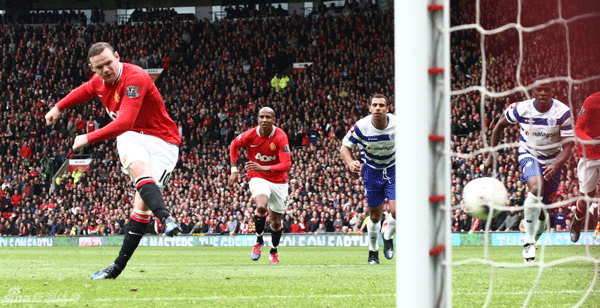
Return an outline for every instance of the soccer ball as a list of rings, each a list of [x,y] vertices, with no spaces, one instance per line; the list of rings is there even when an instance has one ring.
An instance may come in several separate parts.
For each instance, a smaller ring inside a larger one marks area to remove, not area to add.
[[[471,181],[463,188],[463,201],[466,212],[472,216],[486,221],[491,216],[492,218],[498,215],[500,212],[497,207],[506,205],[507,199],[507,191],[504,185],[497,179],[488,177],[482,177]]]

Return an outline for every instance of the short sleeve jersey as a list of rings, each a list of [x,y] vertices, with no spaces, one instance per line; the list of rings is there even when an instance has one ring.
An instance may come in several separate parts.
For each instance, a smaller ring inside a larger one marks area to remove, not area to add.
[[[519,124],[520,128],[519,142],[520,142],[519,157],[531,156],[543,164],[551,164],[559,154],[561,149],[561,141],[563,137],[569,137],[574,136],[574,132],[570,108],[558,100],[552,99],[552,106],[548,111],[541,113],[535,107],[535,99],[532,99],[516,103],[510,106],[504,111],[504,115],[510,124]]]

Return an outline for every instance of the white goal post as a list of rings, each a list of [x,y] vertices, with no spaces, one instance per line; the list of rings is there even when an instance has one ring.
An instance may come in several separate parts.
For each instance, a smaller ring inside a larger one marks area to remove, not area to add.
[[[443,197],[450,195],[447,179],[450,173],[450,156],[443,153],[450,153],[450,97],[442,93],[450,93],[450,78],[448,73],[450,65],[450,43],[448,30],[450,23],[450,0],[421,1],[409,0],[396,0],[394,4],[395,112],[398,117],[396,136],[397,203],[396,208],[397,216],[396,237],[397,303],[397,307],[451,307],[451,250],[452,246],[450,223],[451,202]]]

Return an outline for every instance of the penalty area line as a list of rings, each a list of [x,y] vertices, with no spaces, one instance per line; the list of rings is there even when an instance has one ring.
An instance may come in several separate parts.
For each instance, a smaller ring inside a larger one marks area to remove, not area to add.
[[[177,301],[188,300],[212,300],[235,299],[248,299],[252,300],[269,299],[278,299],[301,298],[341,298],[364,297],[376,297],[387,296],[389,297],[396,296],[396,294],[326,294],[322,295],[275,295],[253,296],[219,296],[197,297],[164,297],[142,298],[99,298],[92,301],[102,302],[119,301],[166,301],[173,300]]]

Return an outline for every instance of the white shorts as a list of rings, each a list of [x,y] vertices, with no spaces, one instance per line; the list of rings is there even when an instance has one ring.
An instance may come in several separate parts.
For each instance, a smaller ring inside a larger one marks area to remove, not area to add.
[[[288,189],[289,185],[287,183],[283,184],[279,184],[273,183],[264,179],[255,177],[249,181],[249,185],[253,199],[257,196],[262,194],[266,195],[269,199],[268,204],[268,208],[274,212],[283,214],[285,210],[286,202],[287,204]]]
[[[154,136],[131,131],[128,131],[117,137],[117,147],[123,172],[129,174],[127,169],[130,164],[135,161],[142,161],[148,164],[151,168],[152,176],[156,182],[157,186],[162,189],[166,183],[170,180],[171,174],[178,160],[179,149],[177,145],[165,141],[159,138]]]
[[[579,161],[577,167],[577,173],[579,180],[579,188],[580,192],[585,194],[596,190],[600,176],[600,160],[596,160],[583,157]]]

